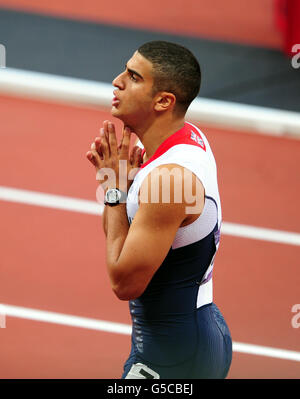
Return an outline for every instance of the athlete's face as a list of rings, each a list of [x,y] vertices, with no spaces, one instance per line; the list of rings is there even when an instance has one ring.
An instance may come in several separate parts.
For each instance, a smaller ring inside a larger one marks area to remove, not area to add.
[[[112,108],[111,112],[113,116],[122,120],[125,124],[133,127],[139,125],[147,120],[153,111],[154,105],[154,99],[152,91],[153,86],[152,65],[153,64],[136,51],[132,57],[127,63],[124,71],[114,79],[113,84],[116,88],[114,91],[114,97],[112,103]]]

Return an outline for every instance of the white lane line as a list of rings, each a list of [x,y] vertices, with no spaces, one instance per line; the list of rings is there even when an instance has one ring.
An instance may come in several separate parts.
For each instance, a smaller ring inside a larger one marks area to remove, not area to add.
[[[90,214],[97,215],[101,215],[103,211],[103,205],[96,202],[64,196],[50,194],[26,190],[0,186],[0,200],[38,206],[71,211]]]
[[[0,315],[2,315],[19,318],[62,325],[89,329],[127,335],[131,334],[132,327],[126,324],[107,321],[58,313],[4,304],[0,304]],[[275,358],[300,362],[300,352],[276,348],[237,342],[233,342],[233,351],[248,354]],[[9,328],[9,322],[6,322],[6,328]]]
[[[63,325],[74,327],[79,327],[89,329],[121,334],[130,335],[131,333],[131,327],[130,325],[114,322],[100,320],[83,317],[76,316],[41,310],[9,305],[5,304],[0,304],[0,314],[13,317],[32,320]],[[6,322],[6,328],[9,328],[9,326]]]
[[[81,79],[36,72],[10,68],[6,68],[0,70],[0,93],[25,97],[30,98],[34,98],[91,107],[111,107],[111,103],[114,88],[111,84]],[[300,138],[300,113],[238,103],[197,97],[192,103],[187,113],[187,117],[191,119],[215,126],[225,127],[234,129],[250,131],[256,133],[271,134],[275,136],[282,136],[286,135]]]
[[[227,222],[223,222],[221,230],[223,234],[240,237],[253,239],[273,242],[293,245],[300,246],[300,235],[299,233],[283,231],[252,226],[247,225],[237,224]]]
[[[262,356],[275,358],[294,361],[300,362],[300,352],[282,349],[250,344],[237,342],[233,342],[233,351],[248,354]]]
[[[94,215],[101,215],[103,211],[103,206],[95,201],[86,200],[31,191],[7,187],[0,186],[0,200],[38,206],[89,214]],[[227,235],[279,243],[300,246],[300,233],[276,230],[226,222],[222,222],[222,234]]]

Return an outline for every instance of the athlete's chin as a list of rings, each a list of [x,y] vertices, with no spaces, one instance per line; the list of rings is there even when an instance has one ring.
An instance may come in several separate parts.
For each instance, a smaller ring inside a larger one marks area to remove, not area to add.
[[[120,118],[122,114],[118,108],[114,106],[112,106],[111,111],[112,116],[117,117],[115,118]]]
[[[111,109],[111,112],[112,116],[119,119],[125,123],[126,123],[127,119],[126,114],[125,114],[119,109],[113,106]]]

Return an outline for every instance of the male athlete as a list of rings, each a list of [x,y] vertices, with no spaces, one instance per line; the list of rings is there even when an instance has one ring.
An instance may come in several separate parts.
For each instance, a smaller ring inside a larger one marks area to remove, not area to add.
[[[199,64],[192,53],[181,45],[160,41],[143,44],[127,62],[125,70],[112,81],[115,87],[111,113],[124,123],[123,137],[118,145],[113,123],[106,120],[86,156],[96,168],[98,179],[105,192],[105,208],[103,216],[103,225],[107,240],[106,253],[107,268],[113,290],[119,299],[129,301],[133,327],[131,352],[124,366],[123,378],[129,379],[136,378],[225,378],[230,367],[232,355],[232,343],[229,330],[221,313],[213,302],[212,287],[212,274],[215,255],[219,244],[221,220],[221,208],[218,190],[216,164],[209,144],[205,136],[196,126],[185,121],[185,114],[190,104],[199,92],[201,76]],[[138,135],[141,145],[135,146],[129,156],[129,147],[131,131]]]

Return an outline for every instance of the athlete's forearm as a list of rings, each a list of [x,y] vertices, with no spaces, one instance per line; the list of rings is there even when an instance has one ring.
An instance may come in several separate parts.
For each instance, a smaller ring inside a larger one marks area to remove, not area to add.
[[[126,210],[126,204],[123,203],[116,206],[111,207],[107,205],[105,206],[106,210],[106,254],[106,259],[108,271],[112,286],[113,290],[116,287],[121,278],[120,274],[120,270],[118,270],[118,261],[125,241],[128,233],[129,227]]]
[[[102,225],[105,235],[106,237],[107,235],[107,208],[109,207],[105,206],[104,205],[104,209],[102,215]]]

